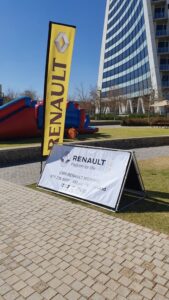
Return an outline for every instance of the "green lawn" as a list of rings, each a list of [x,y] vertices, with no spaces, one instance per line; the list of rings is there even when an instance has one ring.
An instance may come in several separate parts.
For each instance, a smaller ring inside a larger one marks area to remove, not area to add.
[[[145,187],[147,196],[145,200],[142,200],[136,203],[124,211],[117,214],[117,216],[125,220],[139,224],[150,228],[155,230],[169,234],[169,156],[167,157],[160,157],[149,160],[140,161],[138,162]]]
[[[140,137],[159,136],[169,135],[169,128],[143,127],[125,127],[113,128],[99,127],[99,132],[94,134],[88,135],[80,135],[79,134],[78,139],[83,140],[87,138],[88,139],[116,139],[125,138]]]
[[[145,226],[157,231],[169,234],[169,156],[167,157],[160,157],[142,161],[138,162],[146,191],[146,199],[138,201],[124,210],[120,212],[116,213],[99,208],[90,204],[78,201],[71,198],[59,196],[65,200],[80,205],[84,205],[93,209],[101,211],[106,214],[108,214],[124,220]],[[30,187],[36,188],[34,184]],[[55,196],[55,193],[49,193]],[[47,192],[42,190],[40,191]]]
[[[75,140],[90,140],[97,139],[95,140],[102,139],[113,139],[124,138],[141,137],[156,136],[160,136],[169,135],[169,129],[167,128],[161,128],[141,127],[130,127],[110,128],[106,128],[100,127],[98,133],[87,135],[79,135],[77,139]],[[41,138],[31,138],[27,139],[23,139],[4,141],[0,141],[0,148],[5,147],[12,147],[28,145],[33,144],[38,144],[41,142]],[[64,142],[72,142],[72,140],[64,139]]]

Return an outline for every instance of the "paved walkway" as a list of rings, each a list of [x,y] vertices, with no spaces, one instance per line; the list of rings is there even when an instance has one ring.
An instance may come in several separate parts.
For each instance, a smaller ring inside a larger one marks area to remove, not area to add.
[[[122,300],[129,299],[133,300],[150,299],[169,299],[169,236],[155,232],[149,229],[123,221],[107,214],[76,204],[61,200],[53,196],[29,189],[25,187],[8,182],[1,179],[0,186],[0,299],[15,300],[66,299],[74,300],[79,299],[115,299]]]
[[[169,146],[162,146],[158,147],[153,147],[145,148],[133,149],[135,152],[136,156],[138,160],[143,160],[150,159],[156,157],[169,156]]]
[[[40,177],[40,171],[41,167],[40,162],[35,162],[37,163],[32,163],[13,166],[4,167],[0,168],[0,178],[15,183],[23,185],[29,185],[38,182],[38,181]],[[155,157],[165,156],[169,156],[169,146],[162,146],[164,147],[143,148],[138,149],[134,149],[136,156],[138,160],[149,159]]]
[[[26,299],[31,300],[68,299],[72,300],[81,299],[92,299],[141,300],[154,299],[158,300],[169,299],[169,236],[151,230],[119,219],[96,210],[62,200],[57,197],[26,188],[25,185],[37,182],[40,171],[40,163],[35,163],[0,169],[0,300],[21,300]],[[169,147],[159,147],[147,149],[136,149],[136,155],[138,159],[146,159],[161,156],[169,156]]]

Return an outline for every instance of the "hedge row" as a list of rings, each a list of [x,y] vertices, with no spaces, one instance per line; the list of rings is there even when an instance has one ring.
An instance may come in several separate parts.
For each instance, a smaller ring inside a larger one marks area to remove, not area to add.
[[[160,118],[153,117],[153,118],[151,117],[150,119],[143,117],[145,118],[126,118],[123,120],[121,125],[124,126],[162,126],[169,127],[169,118],[162,117]]]
[[[124,126],[148,126],[150,125],[147,118],[137,118],[139,119],[135,118],[128,118],[130,119],[125,119],[123,120],[121,125]]]

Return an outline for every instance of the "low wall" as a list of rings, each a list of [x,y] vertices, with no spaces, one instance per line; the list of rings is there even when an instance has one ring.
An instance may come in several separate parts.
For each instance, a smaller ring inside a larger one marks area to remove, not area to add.
[[[137,148],[142,148],[153,147],[169,145],[169,136],[161,136],[159,137],[153,137],[133,138],[123,139],[109,140],[87,141],[80,143],[79,141],[78,143],[91,146],[101,147],[119,149],[123,149],[125,150]]]
[[[83,141],[79,141],[74,143],[77,144],[84,144],[82,145],[101,147],[119,149],[125,149],[123,150],[138,148],[144,148],[162,146],[169,145],[169,136],[161,136],[159,137],[155,137],[133,138],[124,139],[108,140],[101,140]],[[41,147],[39,146],[23,146],[25,147],[13,148],[4,148],[0,149],[0,166],[2,166],[8,164],[13,164],[40,161],[41,159]]]
[[[12,148],[14,147],[8,148],[4,148],[0,149],[0,166],[6,165],[9,164],[15,164],[20,163],[33,162],[40,161],[41,157],[41,147],[39,146],[23,146],[25,147]]]

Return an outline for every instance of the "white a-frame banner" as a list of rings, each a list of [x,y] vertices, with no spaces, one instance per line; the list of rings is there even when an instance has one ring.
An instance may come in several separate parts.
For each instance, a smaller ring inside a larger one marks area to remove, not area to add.
[[[98,205],[99,205],[116,211],[131,203],[125,201],[122,196],[125,191],[139,195],[136,197],[144,195],[144,187],[136,161],[135,157],[132,151],[127,151],[110,149],[80,146],[70,145],[54,145],[50,155],[48,158],[39,182],[38,186],[47,189],[72,197]]]

